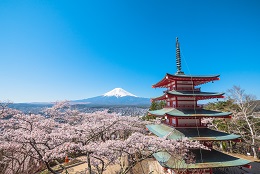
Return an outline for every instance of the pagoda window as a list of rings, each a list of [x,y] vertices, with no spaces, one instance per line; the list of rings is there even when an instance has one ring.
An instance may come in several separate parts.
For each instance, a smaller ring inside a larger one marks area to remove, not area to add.
[[[186,127],[191,126],[200,126],[200,121],[201,120],[192,118],[190,119],[179,119],[178,122],[178,126],[183,127],[185,127],[188,126]]]
[[[185,107],[185,105],[194,106],[195,105],[196,107],[196,101],[178,101],[179,106],[180,105],[184,105]]]
[[[168,117],[165,121],[166,124],[170,124],[170,121]]]
[[[172,118],[171,117],[167,119],[169,119],[169,125],[172,125]]]
[[[175,126],[176,124],[176,118],[171,118],[171,125]]]
[[[178,88],[175,89],[177,90],[188,91],[192,91],[194,88],[192,84],[178,84]]]
[[[176,98],[180,101],[189,101],[187,100],[192,101],[196,100],[196,98],[194,97],[178,97]]]
[[[172,107],[176,107],[176,101],[174,99],[172,102]]]
[[[170,107],[173,107],[173,101],[170,101]]]

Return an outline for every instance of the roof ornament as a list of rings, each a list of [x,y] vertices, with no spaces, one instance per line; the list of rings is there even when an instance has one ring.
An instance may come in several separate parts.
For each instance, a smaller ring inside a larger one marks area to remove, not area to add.
[[[176,75],[184,75],[184,72],[181,71],[181,64],[180,49],[178,39],[178,37],[176,37],[176,62],[177,70]]]

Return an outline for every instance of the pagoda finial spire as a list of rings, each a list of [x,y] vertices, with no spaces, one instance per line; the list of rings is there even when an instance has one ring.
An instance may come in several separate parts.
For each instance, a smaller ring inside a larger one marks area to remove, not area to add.
[[[181,59],[180,52],[180,48],[178,40],[178,37],[176,37],[176,62],[177,70],[176,74],[183,74],[185,73],[181,71]]]

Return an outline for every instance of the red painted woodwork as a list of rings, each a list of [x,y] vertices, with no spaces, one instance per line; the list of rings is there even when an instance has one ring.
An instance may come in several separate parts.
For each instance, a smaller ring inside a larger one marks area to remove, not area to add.
[[[194,86],[196,86],[202,84],[207,83],[211,81],[219,80],[220,78],[218,76],[212,77],[196,77],[182,76],[184,77],[172,75],[167,73],[165,77],[160,81],[157,83],[153,85],[152,84],[152,88],[163,87],[167,87],[169,83],[175,82],[173,83],[176,84],[180,81],[189,81],[193,82]]]
[[[251,165],[247,164],[243,166],[243,167],[251,169],[253,167]]]
[[[235,139],[231,141],[235,142],[242,142],[242,140],[240,139]]]

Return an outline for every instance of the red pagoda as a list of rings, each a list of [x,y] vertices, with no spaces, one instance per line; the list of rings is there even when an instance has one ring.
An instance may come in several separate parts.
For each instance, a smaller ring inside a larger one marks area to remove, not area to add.
[[[213,174],[213,168],[218,168],[238,166],[242,166],[247,165],[250,161],[234,157],[213,149],[211,144],[215,141],[240,141],[240,136],[233,134],[229,134],[207,128],[207,125],[202,122],[202,119],[207,118],[231,118],[232,112],[221,112],[203,109],[202,105],[197,104],[199,100],[203,100],[217,98],[224,98],[224,93],[206,92],[202,92],[198,86],[213,81],[219,80],[219,75],[186,75],[181,69],[181,65],[180,46],[177,37],[176,40],[176,58],[177,72],[174,74],[166,74],[162,80],[152,86],[154,88],[166,88],[163,95],[152,99],[152,101],[165,101],[166,105],[163,109],[153,111],[149,111],[149,114],[154,116],[163,118],[161,124],[148,125],[146,126],[155,136],[163,137],[167,136],[168,139],[181,139],[185,137],[191,140],[197,140],[211,149],[211,151],[196,149],[189,149],[195,156],[195,163],[190,164],[186,164],[185,160],[182,161],[177,170],[173,157],[167,152],[161,152],[154,154],[155,159],[159,162],[162,167],[164,167],[164,171],[171,174],[185,171],[187,173]]]

